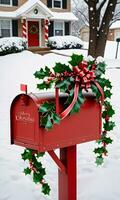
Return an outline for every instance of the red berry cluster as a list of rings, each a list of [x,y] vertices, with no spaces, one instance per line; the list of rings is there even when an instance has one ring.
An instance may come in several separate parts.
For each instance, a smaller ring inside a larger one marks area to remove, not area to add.
[[[88,64],[89,63],[82,61],[79,65],[73,68],[73,72],[68,73],[70,72],[65,71],[62,73],[57,73],[55,74],[51,72],[50,71],[49,76],[45,82],[44,80],[45,84],[50,84],[50,82],[56,80],[63,81],[65,77],[73,77],[75,81],[80,82],[82,88],[83,88],[87,89],[91,87],[91,81],[94,81],[95,75],[94,71],[96,70],[96,64],[93,64],[91,68],[91,70],[87,70]]]

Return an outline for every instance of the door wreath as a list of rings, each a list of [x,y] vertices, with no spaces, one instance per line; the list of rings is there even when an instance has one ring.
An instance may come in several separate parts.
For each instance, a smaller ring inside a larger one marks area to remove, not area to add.
[[[29,30],[30,34],[37,34],[38,32],[38,27],[35,25],[31,25],[30,29]]]

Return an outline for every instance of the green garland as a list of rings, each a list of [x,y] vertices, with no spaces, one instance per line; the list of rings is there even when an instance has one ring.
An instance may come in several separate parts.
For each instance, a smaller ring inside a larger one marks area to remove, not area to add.
[[[98,147],[94,149],[96,156],[96,164],[99,165],[103,164],[104,158],[108,153],[107,149],[107,145],[112,143],[112,139],[107,136],[107,132],[112,131],[116,123],[111,120],[115,112],[111,105],[110,100],[112,95],[111,91],[112,87],[110,80],[105,78],[105,71],[106,65],[103,60],[97,61],[100,59],[93,59],[85,62],[83,55],[79,55],[73,54],[70,61],[69,60],[69,65],[58,63],[56,63],[52,71],[46,66],[45,69],[41,69],[35,72],[34,76],[41,81],[42,79],[42,83],[37,84],[37,88],[40,90],[46,89],[50,89],[53,85],[59,88],[61,92],[68,93],[69,95],[66,106],[68,106],[72,101],[74,93],[74,89],[76,80],[79,81],[81,87],[80,87],[79,91],[78,98],[70,114],[74,113],[79,112],[81,106],[84,102],[84,96],[82,95],[82,91],[84,88],[87,92],[89,87],[95,95],[98,100],[100,97],[100,93],[97,88],[93,83],[93,80],[97,81],[103,89],[105,97],[102,114],[103,122],[103,128],[102,132],[101,139],[97,141]],[[23,160],[29,160],[30,167],[24,170],[25,175],[33,173],[33,182],[42,184],[42,192],[45,194],[49,194],[50,190],[50,186],[44,181],[45,170],[42,166],[41,162],[37,160],[45,154],[39,154],[30,149],[26,149],[22,155]],[[40,106],[39,111],[41,115],[40,125],[44,127],[44,128],[48,130],[53,128],[54,124],[59,124],[61,120],[60,116],[55,113],[55,107],[54,103],[45,102]]]
[[[29,167],[25,168],[24,171],[25,175],[29,175],[32,174],[33,176],[33,182],[36,184],[41,184],[42,186],[42,191],[45,195],[49,195],[50,191],[50,186],[45,182],[44,177],[46,174],[45,168],[43,168],[41,161],[40,163],[40,158],[44,156],[45,153],[38,153],[30,149],[25,149],[22,155],[22,159],[25,161],[29,160],[28,161],[29,163]]]

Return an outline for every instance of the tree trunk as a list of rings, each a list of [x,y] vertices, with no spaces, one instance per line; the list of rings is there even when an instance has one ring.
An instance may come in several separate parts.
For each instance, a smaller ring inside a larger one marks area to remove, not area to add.
[[[89,46],[88,55],[90,55],[94,57],[95,58],[99,56],[104,56],[105,49],[107,38],[107,37],[109,30],[109,26],[114,14],[115,9],[117,2],[117,0],[109,0],[109,1],[106,8],[105,12],[100,23],[100,20],[101,10],[99,10],[103,8],[101,7],[100,9],[96,10],[96,4],[94,0],[88,0],[88,4],[89,14],[89,26],[90,30],[89,39]],[[102,1],[106,2],[104,0]]]
[[[89,17],[89,26],[90,30],[89,39],[89,48],[88,55],[93,55],[91,56],[95,57],[96,46],[97,38],[97,26],[96,11],[96,2],[94,0],[90,0],[88,5]]]
[[[106,42],[106,39],[104,38],[100,38],[102,39],[98,40],[96,48],[95,57],[96,59],[99,55],[100,56],[104,57]]]

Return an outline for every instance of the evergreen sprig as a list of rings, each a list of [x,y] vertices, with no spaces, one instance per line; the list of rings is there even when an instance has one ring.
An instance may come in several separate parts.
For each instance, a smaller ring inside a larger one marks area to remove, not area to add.
[[[104,160],[104,155],[105,157],[108,153],[107,149],[107,145],[112,144],[113,140],[109,137],[107,137],[107,132],[108,132],[114,129],[115,125],[115,122],[111,121],[111,119],[115,113],[115,111],[112,106],[110,102],[111,96],[112,95],[111,91],[112,87],[111,83],[109,79],[102,78],[102,79],[100,78],[98,82],[99,82],[99,83],[103,89],[105,95],[105,99],[104,101],[102,114],[103,122],[103,132],[100,140],[97,141],[98,145],[98,149],[97,147],[94,151],[96,155],[96,164],[99,165],[103,164]]]
[[[24,154],[21,154],[23,160],[25,161],[29,161],[29,167],[25,168],[23,172],[24,172],[25,175],[32,175],[33,177],[33,182],[36,184],[41,184],[42,188],[42,193],[46,194],[44,195],[49,195],[50,193],[50,189],[51,191],[49,184],[45,182],[44,177],[46,174],[45,168],[43,168],[41,161],[39,159],[44,156],[45,153],[38,153],[30,149],[25,149],[23,153]]]
[[[39,109],[39,113],[40,111],[42,115],[41,116],[40,121],[40,125],[44,127],[44,128],[48,130],[51,129],[52,129],[54,124],[59,124],[61,120],[60,118],[56,113],[55,108],[55,104],[53,103],[44,102],[40,107]]]

